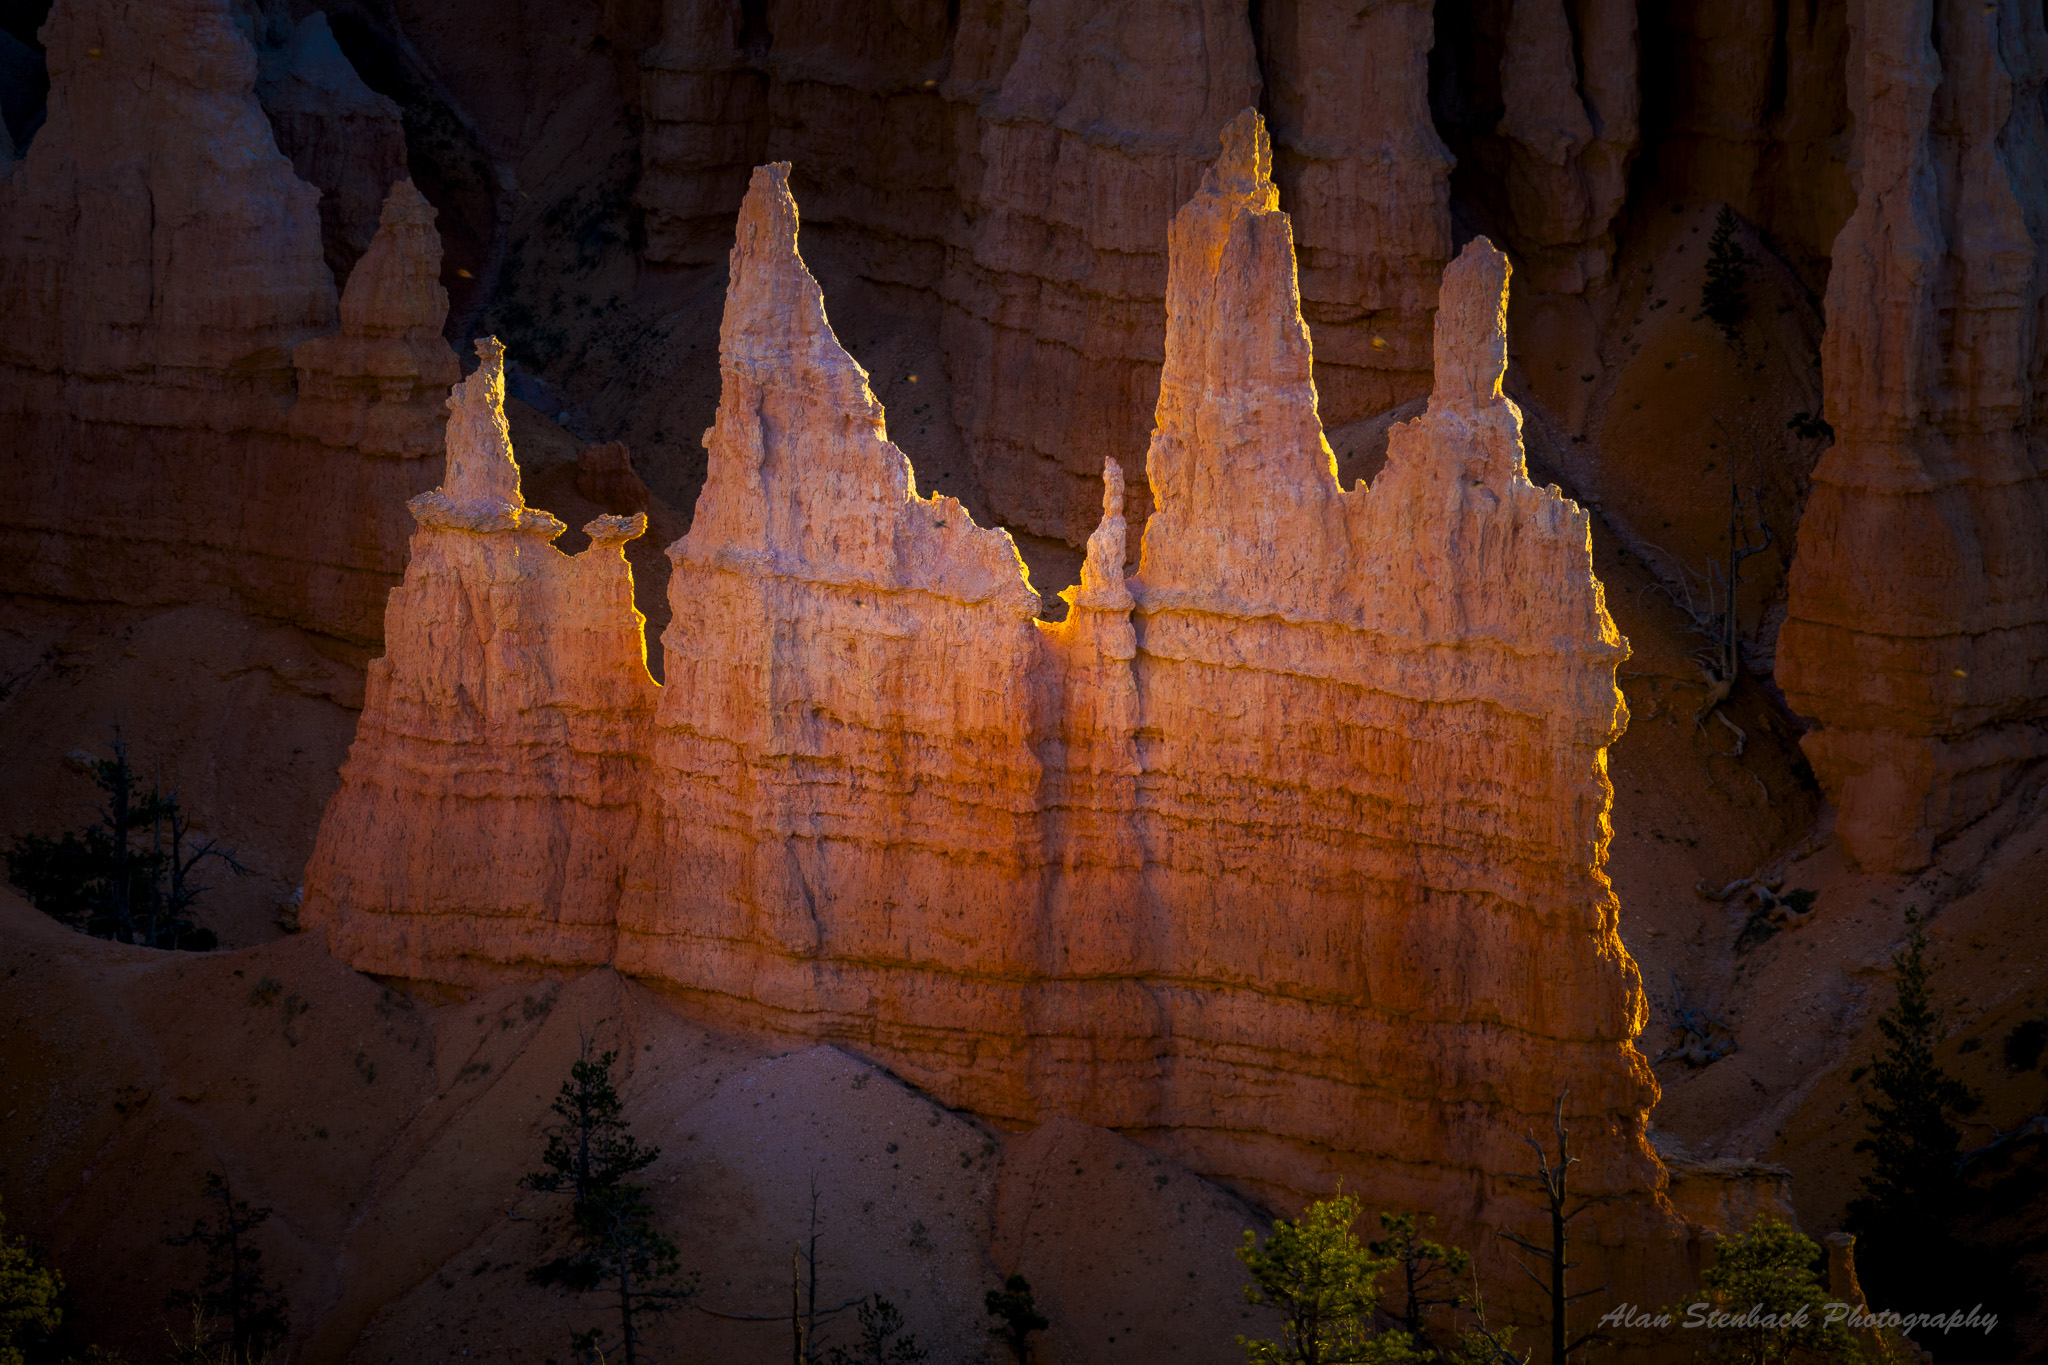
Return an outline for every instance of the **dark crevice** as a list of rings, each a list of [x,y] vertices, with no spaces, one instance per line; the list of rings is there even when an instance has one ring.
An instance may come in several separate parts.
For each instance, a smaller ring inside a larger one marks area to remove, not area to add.
[[[741,0],[737,12],[735,37],[737,49],[746,64],[758,66],[764,63],[772,50],[773,36],[768,20],[769,0]]]
[[[1775,0],[1774,7],[1773,41],[1764,116],[1767,125],[1784,113],[1789,90],[1790,50],[1789,44],[1790,0]]]
[[[1454,252],[1480,234],[1506,246],[1504,229],[1511,223],[1503,191],[1508,148],[1497,131],[1505,111],[1500,79],[1509,0],[1440,0],[1435,9],[1434,42],[1429,55],[1429,100],[1435,131],[1456,160],[1449,179]]]
[[[503,261],[509,204],[501,193],[501,175],[470,120],[456,106],[401,33],[359,9],[338,5],[329,10],[329,22],[336,41],[367,87],[397,103],[402,110],[409,173],[417,189],[434,205],[443,249],[442,282],[451,300],[446,334],[461,352],[475,319],[488,302]]]
[[[43,46],[37,33],[48,16],[51,0],[29,0],[0,8],[0,70],[0,116],[17,150],[24,150],[46,119],[49,84]]]
[[[1273,122],[1271,63],[1265,21],[1265,0],[1249,0],[1248,19],[1254,52],[1255,67],[1258,75],[1257,111],[1270,129]]]

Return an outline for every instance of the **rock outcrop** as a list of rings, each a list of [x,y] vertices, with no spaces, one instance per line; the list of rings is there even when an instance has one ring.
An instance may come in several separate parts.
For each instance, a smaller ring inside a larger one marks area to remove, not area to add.
[[[341,299],[339,334],[301,343],[292,354],[299,373],[298,398],[288,421],[293,435],[369,455],[416,459],[441,453],[446,423],[445,394],[461,377],[458,360],[441,333],[448,311],[448,296],[440,283],[441,245],[434,227],[437,212],[407,179],[394,184],[382,208],[379,231],[349,277]]]
[[[1388,468],[1374,487],[1339,488],[1318,421],[1309,342],[1263,125],[1247,110],[1172,228],[1165,363],[1148,470],[1157,499],[1137,575],[1125,578],[1120,468],[1106,463],[1106,504],[1066,621],[1044,624],[1006,532],[979,528],[950,497],[921,498],[862,371],[831,334],[818,285],[800,259],[785,165],[756,170],[733,248],[709,480],[674,562],[659,701],[631,652],[638,622],[613,551],[556,556],[524,511],[490,419],[495,379],[470,379],[451,430],[449,485],[414,505],[422,524],[358,739],[308,873],[306,919],[362,970],[459,982],[608,960],[719,1019],[856,1049],[952,1103],[1012,1122],[1067,1115],[1123,1131],[1287,1206],[1344,1179],[1388,1206],[1431,1208],[1470,1246],[1485,1226],[1534,1227],[1536,1213],[1509,1180],[1561,1095],[1581,1145],[1580,1188],[1624,1196],[1581,1233],[1595,1261],[1632,1239],[1629,1284],[1659,1282],[1676,1234],[1643,1123],[1657,1089],[1634,1043],[1644,1005],[1603,867],[1608,836],[1605,750],[1625,720],[1613,670],[1626,655],[1592,574],[1587,514],[1525,477],[1518,410],[1504,397],[1506,258],[1476,241],[1444,275],[1429,412],[1393,432]]]
[[[806,189],[808,218],[836,233],[835,247],[860,277],[937,295],[956,420],[997,519],[1032,533],[1080,544],[1093,526],[1103,462],[1142,443],[1158,391],[1167,267],[1164,225],[1195,188],[1221,126],[1270,83],[1282,160],[1277,174],[1302,233],[1304,306],[1318,342],[1318,379],[1340,422],[1368,415],[1428,392],[1428,331],[1438,275],[1450,254],[1449,159],[1430,127],[1427,56],[1433,36],[1427,4],[1386,4],[1339,20],[1309,6],[1269,5],[1257,34],[1244,7],[1202,0],[1156,0],[1110,13],[1065,1],[902,5],[874,21],[813,6],[771,4],[754,20],[697,0],[669,0],[661,40],[641,61],[645,173],[638,189],[655,261],[708,262],[736,207],[748,167],[765,157],[788,158]],[[1130,470],[1134,522],[1151,509],[1143,471]]]
[[[1599,0],[1569,8],[1563,0],[1513,0],[1507,21],[1499,67],[1504,112],[1498,130],[1508,147],[1504,189],[1520,247],[1531,263],[1537,288],[1574,294],[1606,280],[1615,246],[1611,230],[1626,194],[1628,165],[1637,148],[1639,103],[1636,6],[1628,0]]]
[[[1837,830],[1853,858],[1870,869],[1903,872],[1927,865],[1934,842],[1991,810],[2030,762],[2048,755],[2048,460],[2037,396],[2048,343],[2039,324],[2048,284],[2042,245],[2048,238],[2048,135],[2040,108],[2048,71],[2048,38],[2039,12],[2014,3],[1960,5],[1943,0],[1869,0],[1852,8],[1851,99],[1856,121],[1857,208],[1834,245],[1823,356],[1826,413],[1836,439],[1817,467],[1790,579],[1790,616],[1780,639],[1778,677],[1795,709],[1819,725],[1802,743],[1840,815]]]
[[[1271,110],[1275,180],[1294,223],[1303,313],[1314,341],[1316,385],[1326,422],[1333,427],[1399,406],[1429,393],[1431,326],[1439,276],[1452,255],[1449,177],[1453,162],[1431,121],[1428,54],[1434,42],[1434,5],[1415,0],[1347,8],[1284,0],[1260,5],[1262,69]]]
[[[1001,520],[1031,532],[1079,543],[1093,524],[1102,460],[1139,447],[1157,394],[1167,257],[1164,226],[1198,181],[1222,124],[1257,97],[1260,84],[1254,37],[1243,7],[1209,0],[1152,0],[1120,12],[1060,0],[1030,6],[980,6],[963,18],[944,92],[956,103],[959,134],[972,139],[974,172],[956,190],[967,229],[951,244],[939,288],[948,305],[943,336],[956,396],[955,415],[972,450],[990,506]],[[1140,480],[1136,512],[1141,520],[1150,501]]]
[[[447,474],[441,486],[411,500],[415,531],[405,583],[392,593],[386,619],[386,653],[370,665],[363,721],[306,874],[317,906],[348,905],[329,936],[332,951],[350,961],[406,961],[432,976],[429,964],[478,959],[584,966],[611,960],[622,865],[638,819],[655,694],[623,546],[645,529],[645,515],[599,517],[584,528],[591,545],[571,558],[550,544],[567,529],[559,519],[524,504],[504,414],[503,347],[488,337],[477,344],[480,365],[449,398]]]
[[[318,191],[295,176],[254,93],[258,57],[224,0],[175,0],[143,6],[115,0],[59,0],[43,29],[51,78],[48,118],[0,194],[0,480],[10,492],[0,511],[0,589],[61,599],[156,604],[228,601],[360,644],[378,638],[384,595],[403,567],[402,503],[435,477],[431,462],[361,459],[352,429],[386,453],[433,454],[440,442],[409,416],[419,389],[454,377],[422,333],[440,327],[438,290],[422,291],[439,249],[415,209],[371,267],[344,320],[323,251]],[[312,398],[331,407],[312,427],[346,449],[294,439],[295,347],[335,331],[346,322]],[[415,368],[379,369],[358,345],[375,336],[410,354]],[[351,391],[367,406],[352,419],[331,410]]]

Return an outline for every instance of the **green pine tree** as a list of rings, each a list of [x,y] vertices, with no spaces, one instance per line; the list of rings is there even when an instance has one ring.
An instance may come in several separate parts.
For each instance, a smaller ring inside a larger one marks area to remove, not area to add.
[[[266,1280],[262,1267],[262,1255],[253,1235],[272,1213],[235,1196],[228,1179],[220,1172],[207,1172],[202,1193],[212,1208],[186,1233],[167,1239],[174,1246],[198,1245],[206,1255],[204,1274],[197,1292],[173,1294],[171,1304],[189,1309],[194,1315],[195,1333],[191,1348],[206,1359],[220,1359],[238,1365],[258,1365],[283,1343],[289,1331],[288,1301],[282,1289]]]
[[[1876,1022],[1885,1047],[1871,1066],[1875,1095],[1864,1102],[1870,1119],[1867,1136],[1856,1143],[1855,1150],[1872,1156],[1872,1165],[1849,1208],[1848,1227],[1859,1235],[1859,1269],[1874,1300],[1885,1307],[1951,1305],[1944,1300],[1968,1286],[1954,1283],[1960,1253],[1950,1229],[1966,1193],[1959,1171],[1961,1134],[1952,1117],[1977,1108],[1977,1096],[1945,1072],[1933,1056],[1940,1018],[1931,993],[1923,922],[1916,912],[1907,912],[1908,943],[1892,960],[1896,975],[1895,1003]]]
[[[1276,1219],[1263,1245],[1249,1229],[1237,1254],[1253,1278],[1244,1291],[1248,1303],[1279,1308],[1282,1318],[1280,1340],[1237,1338],[1251,1365],[1402,1365],[1423,1360],[1404,1330],[1373,1331],[1380,1304],[1379,1279],[1395,1267],[1395,1260],[1375,1258],[1352,1233],[1362,1209],[1356,1196],[1341,1195],[1312,1203],[1299,1220]]]
[[[1715,229],[1710,239],[1700,311],[1695,317],[1713,321],[1732,344],[1737,338],[1737,328],[1749,312],[1746,288],[1750,269],[1755,263],[1735,238],[1742,221],[1729,205],[1724,205],[1717,217]]]
[[[1430,1308],[1456,1309],[1467,1301],[1459,1285],[1471,1269],[1471,1255],[1462,1249],[1433,1242],[1419,1234],[1417,1217],[1382,1212],[1379,1216],[1384,1236],[1368,1244],[1371,1255],[1391,1262],[1389,1273],[1401,1296],[1397,1304],[1385,1310],[1419,1348],[1427,1348],[1439,1355],[1444,1353],[1434,1345],[1425,1317]],[[1419,1222],[1424,1226],[1433,1225],[1436,1219],[1426,1215]]]
[[[157,782],[144,791],[129,760],[126,742],[115,726],[112,759],[95,761],[91,773],[104,798],[96,823],[54,838],[30,834],[17,839],[4,855],[9,878],[37,908],[76,929],[101,938],[159,948],[205,951],[216,947],[216,935],[192,922],[193,907],[208,888],[194,875],[207,858],[218,860],[235,872],[245,871],[231,850],[192,836],[189,818],[176,791],[165,793]]]
[[[1670,1312],[1676,1321],[1684,1321],[1691,1303],[1705,1303],[1716,1311],[1741,1317],[1755,1313],[1754,1325],[1701,1332],[1702,1345],[1718,1357],[1751,1365],[1776,1365],[1796,1359],[1813,1363],[1859,1361],[1860,1354],[1853,1336],[1841,1322],[1828,1323],[1826,1307],[1831,1298],[1819,1275],[1825,1259],[1818,1245],[1783,1222],[1764,1215],[1741,1235],[1716,1237],[1713,1264],[1703,1275],[1700,1295]]]
[[[44,1265],[24,1241],[4,1237],[4,1217],[0,1217],[0,1365],[24,1365],[23,1342],[32,1334],[46,1334],[55,1330],[61,1322],[59,1298],[63,1288],[62,1278]]]
[[[571,1217],[580,1217],[593,1200],[617,1188],[658,1159],[659,1148],[642,1148],[623,1119],[623,1107],[610,1075],[618,1055],[614,1049],[593,1056],[594,1046],[587,1040],[550,1109],[559,1119],[544,1130],[548,1140],[542,1159],[544,1170],[523,1176],[519,1186],[535,1192],[571,1195]]]
[[[876,1293],[857,1305],[860,1338],[856,1348],[834,1347],[829,1354],[830,1365],[920,1365],[929,1359],[929,1351],[919,1346],[913,1333],[906,1331],[900,1312],[889,1300]]]
[[[1009,1348],[1017,1365],[1029,1365],[1030,1334],[1047,1329],[1049,1322],[1037,1309],[1030,1284],[1022,1274],[1010,1274],[1001,1288],[988,1291],[984,1298],[987,1315],[1000,1321],[998,1325],[991,1332]]]
[[[576,1334],[571,1343],[580,1360],[603,1360],[614,1350],[627,1365],[638,1365],[643,1344],[641,1328],[647,1318],[687,1303],[699,1291],[695,1279],[681,1276],[679,1247],[656,1228],[644,1187],[629,1179],[659,1158],[659,1147],[642,1147],[627,1126],[611,1072],[618,1056],[614,1050],[595,1055],[588,1040],[551,1108],[560,1121],[548,1128],[542,1170],[524,1176],[518,1184],[527,1190],[570,1196],[568,1251],[527,1272],[535,1284],[559,1284],[578,1293],[601,1290],[613,1299],[619,1316],[619,1339],[608,1346],[599,1330]]]

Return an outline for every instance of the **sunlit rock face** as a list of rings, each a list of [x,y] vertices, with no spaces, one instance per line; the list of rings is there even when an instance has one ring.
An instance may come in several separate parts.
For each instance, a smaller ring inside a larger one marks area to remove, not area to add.
[[[353,414],[330,410],[305,430],[295,422],[295,347],[341,329],[343,351],[371,334],[410,338],[412,387],[442,389],[457,376],[439,336],[446,298],[411,288],[397,315],[379,316],[395,299],[387,288],[350,290],[363,306],[346,317],[324,257],[318,191],[295,176],[256,97],[257,55],[224,0],[59,0],[42,30],[51,76],[48,120],[0,188],[0,479],[0,589],[55,599],[149,604],[225,600],[359,643],[377,639],[384,595],[403,567],[403,502],[433,480],[441,434],[413,419],[390,423],[386,377],[358,368],[354,393],[314,389],[314,397],[353,404]],[[375,280],[409,280],[439,263],[431,221],[393,224],[389,214],[363,263]],[[363,459],[356,441],[385,445],[408,460]],[[311,430],[332,448],[292,438]]]
[[[1796,711],[1820,724],[1803,744],[1839,813],[1837,831],[1854,859],[1877,871],[1925,867],[1935,841],[1993,809],[2029,762],[2048,755],[2048,471],[2037,396],[2048,342],[2040,322],[2048,285],[2040,244],[2048,239],[2048,139],[2041,112],[2048,44],[2039,7],[1923,0],[1868,0],[1851,8],[1850,92],[1856,127],[1857,208],[1834,245],[1823,356],[1826,412],[1836,440],[1818,466],[1790,577],[1790,615],[1779,645],[1778,677]]]
[[[480,364],[449,399],[447,476],[442,486],[411,500],[416,529],[404,584],[392,593],[386,619],[386,654],[370,664],[364,716],[307,871],[307,904],[329,920],[332,951],[362,967],[409,976],[474,976],[470,962],[597,965],[611,960],[623,862],[643,805],[648,728],[656,697],[622,546],[645,529],[645,515],[599,517],[584,528],[592,543],[574,558],[553,548],[564,523],[524,504],[504,415],[503,347],[487,338],[477,344]]]
[[[1166,357],[1148,470],[1158,503],[1127,581],[1121,467],[1107,463],[1105,505],[1066,621],[1042,623],[1006,532],[978,528],[951,498],[920,498],[862,370],[838,344],[801,256],[785,165],[755,171],[733,250],[709,477],[690,533],[675,544],[660,700],[631,655],[638,623],[614,548],[561,557],[517,503],[516,472],[490,436],[495,386],[466,383],[450,431],[450,485],[414,504],[422,523],[356,744],[308,874],[307,918],[363,970],[468,983],[530,967],[611,961],[727,1022],[849,1046],[957,1105],[1012,1122],[1066,1115],[1127,1131],[1288,1207],[1343,1180],[1387,1206],[1432,1209],[1470,1246],[1493,1242],[1480,1225],[1536,1229],[1527,1195],[1506,1182],[1561,1096],[1580,1143],[1582,1189],[1634,1195],[1583,1220],[1593,1261],[1633,1239],[1632,1285],[1669,1259],[1676,1234],[1642,1127],[1656,1088],[1634,1042],[1644,1007],[1606,876],[1607,748],[1625,720],[1613,670],[1626,655],[1591,571],[1587,515],[1525,477],[1518,410],[1502,394],[1507,260],[1478,240],[1445,273],[1431,408],[1396,432],[1375,486],[1340,489],[1319,424],[1287,215],[1278,212],[1265,129],[1249,110],[1225,129],[1222,156],[1172,223]]]

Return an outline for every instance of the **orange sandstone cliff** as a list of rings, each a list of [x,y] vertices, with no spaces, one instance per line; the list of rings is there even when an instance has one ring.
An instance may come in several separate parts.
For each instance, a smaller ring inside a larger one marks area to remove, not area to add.
[[[1427,392],[1429,314],[1451,243],[1447,153],[1430,125],[1427,57],[1433,38],[1429,5],[1407,1],[1339,14],[1277,1],[1256,12],[1214,0],[1153,0],[1112,10],[1061,0],[905,4],[880,15],[787,3],[767,3],[749,17],[707,0],[667,0],[659,39],[640,62],[644,174],[637,187],[652,262],[710,261],[722,248],[750,167],[771,157],[791,160],[812,226],[857,277],[937,297],[952,410],[992,512],[1007,526],[1079,544],[1093,523],[1102,463],[1143,441],[1160,382],[1168,218],[1196,187],[1221,126],[1269,87],[1279,153],[1275,176],[1296,208],[1305,313],[1318,341],[1318,378],[1339,422],[1370,415]],[[1150,506],[1142,470],[1131,470],[1133,519],[1141,523]]]
[[[1583,1233],[1597,1261],[1632,1240],[1630,1284],[1659,1279],[1677,1234],[1643,1127],[1657,1089],[1635,1044],[1644,1005],[1606,877],[1607,748],[1625,719],[1613,672],[1626,653],[1591,571],[1587,515],[1525,476],[1518,409],[1504,397],[1506,259],[1480,240],[1445,273],[1430,410],[1394,432],[1387,469],[1372,487],[1340,488],[1319,424],[1288,217],[1278,210],[1264,125],[1247,110],[1171,229],[1166,356],[1148,472],[1157,500],[1137,574],[1126,581],[1120,467],[1107,464],[1105,505],[1067,621],[1043,624],[1006,532],[979,528],[950,497],[921,498],[862,370],[838,344],[801,257],[786,165],[756,170],[733,246],[708,484],[673,558],[664,688],[646,679],[617,531],[573,559],[550,549],[553,521],[522,509],[501,421],[495,348],[455,401],[448,484],[413,504],[421,523],[359,734],[307,875],[306,916],[361,970],[458,982],[607,961],[728,1022],[841,1043],[974,1112],[1011,1122],[1067,1115],[1123,1130],[1287,1206],[1342,1179],[1387,1205],[1434,1209],[1470,1245],[1485,1225],[1534,1229],[1535,1211],[1509,1181],[1560,1095],[1582,1145],[1581,1187],[1626,1196]]]
[[[469,958],[579,966],[611,960],[622,867],[646,784],[644,755],[655,696],[623,545],[645,529],[645,515],[599,517],[584,528],[591,544],[572,559],[550,543],[567,529],[558,518],[524,504],[505,419],[502,347],[489,338],[477,344],[481,364],[449,398],[447,478],[409,504],[417,525],[405,581],[390,597],[385,656],[370,663],[364,714],[307,874],[315,905],[350,907],[329,933],[331,950],[346,960],[416,976],[437,975],[432,964]]]

